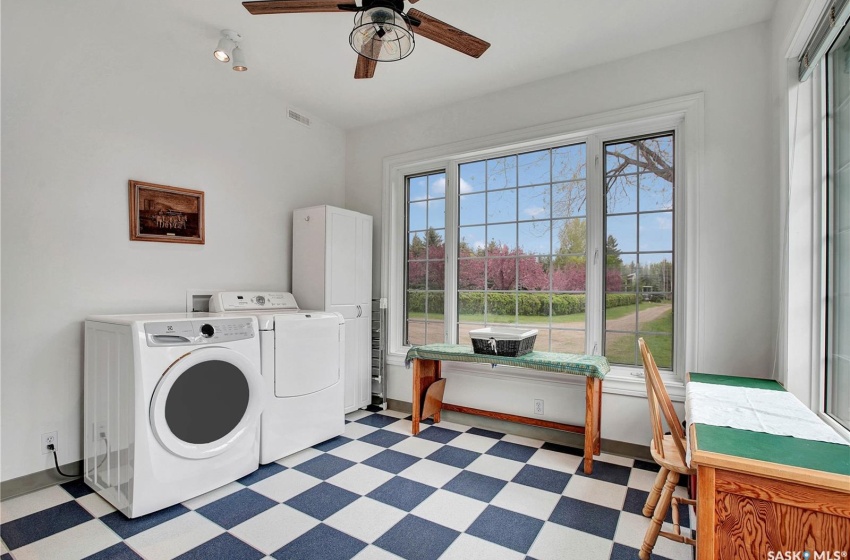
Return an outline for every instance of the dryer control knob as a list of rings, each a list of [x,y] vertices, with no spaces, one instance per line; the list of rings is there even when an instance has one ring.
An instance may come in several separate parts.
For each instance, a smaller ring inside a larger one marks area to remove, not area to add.
[[[213,326],[209,324],[203,324],[200,329],[203,336],[207,338],[211,337],[215,334],[215,330]]]
[[[256,296],[255,301],[258,305],[265,305],[266,301],[265,297],[261,295],[257,295],[259,296]]]

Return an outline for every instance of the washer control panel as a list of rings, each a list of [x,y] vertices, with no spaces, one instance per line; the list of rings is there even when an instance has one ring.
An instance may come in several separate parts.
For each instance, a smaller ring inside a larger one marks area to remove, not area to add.
[[[288,292],[217,292],[210,297],[210,312],[216,312],[246,310],[299,310],[298,306],[293,295]]]
[[[197,345],[213,343],[220,343],[253,338],[255,334],[254,322],[249,318],[206,318],[194,320],[161,321],[145,323],[144,327],[148,346],[166,346]]]

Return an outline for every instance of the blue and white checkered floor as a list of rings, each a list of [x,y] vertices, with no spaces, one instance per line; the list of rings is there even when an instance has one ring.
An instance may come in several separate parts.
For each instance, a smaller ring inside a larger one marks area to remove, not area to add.
[[[580,470],[581,451],[540,441],[449,423],[425,427],[417,437],[411,437],[409,416],[391,411],[349,413],[344,435],[266,466],[244,478],[177,506],[130,521],[77,480],[0,503],[2,560],[60,559],[263,559],[331,560],[434,559],[635,559],[649,521],[639,514],[658,468],[651,463],[604,454],[594,463],[594,474],[588,477]],[[693,548],[659,538],[653,558],[677,560],[693,559]],[[682,525],[688,524],[687,511],[683,511]]]

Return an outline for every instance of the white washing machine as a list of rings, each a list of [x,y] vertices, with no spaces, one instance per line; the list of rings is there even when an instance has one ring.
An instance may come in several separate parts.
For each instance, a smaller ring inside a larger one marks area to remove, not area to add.
[[[197,314],[90,316],[85,323],[84,412],[84,482],[129,518],[141,516],[202,494],[254,472],[259,466],[259,424],[264,398],[257,320],[250,315],[221,317]]]
[[[342,434],[344,430],[344,376],[345,320],[339,313],[306,311],[300,310],[291,292],[217,292],[210,298],[210,311],[226,316],[236,313],[255,314],[259,324],[262,371],[266,394],[260,429],[260,463],[266,464]]]

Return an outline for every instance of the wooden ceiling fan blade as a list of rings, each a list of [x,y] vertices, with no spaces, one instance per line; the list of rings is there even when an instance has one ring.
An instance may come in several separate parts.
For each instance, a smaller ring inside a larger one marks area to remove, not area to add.
[[[478,59],[490,46],[490,43],[478,38],[422,12],[411,8],[406,15],[411,19],[415,29],[414,33],[422,36]],[[418,20],[418,25],[414,22]]]
[[[357,6],[352,2],[341,2],[338,0],[260,0],[258,1],[247,1],[242,3],[245,8],[253,15],[259,15],[285,13],[305,13],[349,11],[356,10]]]
[[[373,77],[377,66],[377,61],[365,57],[359,54],[354,75],[355,79],[368,79]]]

